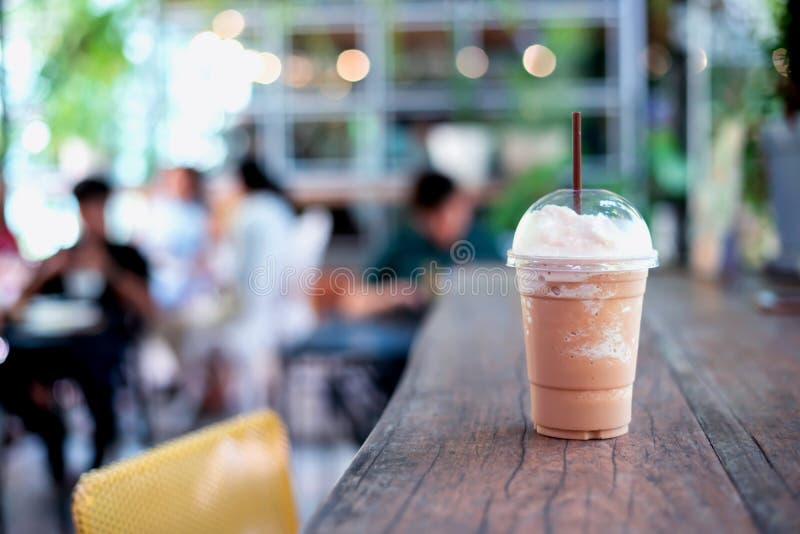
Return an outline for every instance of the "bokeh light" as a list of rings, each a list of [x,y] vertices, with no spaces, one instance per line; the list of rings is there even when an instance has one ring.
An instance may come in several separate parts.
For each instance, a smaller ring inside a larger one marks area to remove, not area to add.
[[[708,66],[708,58],[706,53],[703,48],[698,48],[692,52],[689,56],[688,61],[688,67],[690,71],[697,74],[703,72]]]
[[[536,77],[544,78],[550,75],[555,70],[557,63],[556,56],[550,49],[543,45],[535,44],[528,47],[525,51],[523,57],[523,65],[527,72]]]
[[[0,364],[5,362],[10,351],[10,347],[8,343],[4,338],[0,337]]]
[[[214,17],[212,24],[212,28],[214,33],[223,39],[231,39],[236,37],[241,34],[245,26],[245,21],[243,16],[240,12],[230,9],[221,12]]]
[[[672,57],[669,51],[662,45],[658,43],[650,43],[643,52],[643,60],[646,67],[652,78],[657,79],[662,77],[668,73],[672,65]]]
[[[201,32],[192,39],[185,55],[176,57],[176,64],[180,68],[185,68],[188,76],[179,87],[172,87],[174,91],[183,93],[181,100],[184,105],[197,104],[196,114],[212,100],[219,109],[235,114],[245,108],[250,103],[252,82],[258,72],[260,64],[259,52],[245,49],[241,42],[235,39],[222,39],[213,32]]]
[[[219,54],[219,58],[228,61],[232,60],[235,61],[240,60],[245,56],[241,56],[244,51],[244,46],[238,40],[232,39],[227,39],[219,42],[216,47]]]
[[[76,203],[70,196],[60,199],[53,199],[51,195],[33,183],[13,188],[6,198],[6,216],[18,236],[20,249],[24,258],[31,261],[38,261],[51,255],[61,248],[67,248],[75,244],[80,234],[80,227]]]
[[[456,58],[456,66],[459,72],[464,76],[468,78],[474,79],[482,77],[487,71],[489,67],[489,59],[485,51],[479,47],[475,46],[467,46],[458,51]]]
[[[368,57],[363,51],[356,49],[349,49],[340,53],[337,59],[336,66],[336,70],[341,78],[349,82],[357,82],[363,79],[368,75],[370,68],[370,62]]]
[[[255,81],[259,74],[261,69],[261,59],[259,51],[247,49],[242,51],[238,58],[239,66],[242,72],[242,74],[249,83]]]
[[[191,54],[201,57],[213,51],[216,46],[220,41],[220,37],[213,32],[206,31],[196,34],[189,43],[189,50]]]
[[[294,88],[301,88],[307,86],[314,79],[315,73],[314,65],[309,58],[299,55],[293,55],[288,57],[285,63],[285,75],[284,79],[286,84]]]
[[[5,81],[8,91],[10,100],[24,99],[32,89],[35,81],[35,71],[32,67],[33,57],[33,49],[30,40],[21,35],[11,37],[3,44],[2,57],[6,69]]]
[[[42,152],[49,144],[51,135],[50,130],[47,124],[40,120],[35,120],[28,123],[24,128],[22,132],[21,139],[22,146],[24,150],[32,154],[36,154]]]
[[[76,179],[87,175],[93,170],[93,166],[97,163],[93,150],[90,144],[82,138],[76,137],[69,137],[59,144],[58,151],[58,156],[59,170],[66,175]]]
[[[258,54],[258,68],[255,76],[253,79],[254,82],[262,84],[270,84],[276,81],[280,77],[282,70],[281,60],[274,54],[267,52],[265,52]]]
[[[142,63],[151,57],[155,47],[155,43],[152,35],[144,31],[139,30],[132,33],[127,37],[124,44],[123,53],[128,61],[134,64],[138,64]]]

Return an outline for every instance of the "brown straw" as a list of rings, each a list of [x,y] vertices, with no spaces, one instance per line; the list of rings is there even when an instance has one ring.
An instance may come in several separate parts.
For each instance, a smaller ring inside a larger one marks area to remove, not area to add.
[[[573,207],[575,212],[581,214],[581,203],[580,192],[582,187],[581,168],[581,112],[572,112],[572,137],[573,147],[572,151],[573,163]]]

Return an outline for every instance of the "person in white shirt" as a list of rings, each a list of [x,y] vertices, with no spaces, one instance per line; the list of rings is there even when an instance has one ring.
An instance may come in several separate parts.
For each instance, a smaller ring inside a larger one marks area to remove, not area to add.
[[[229,236],[233,251],[234,284],[239,304],[238,309],[227,330],[225,350],[233,362],[233,376],[228,398],[236,410],[251,410],[266,405],[272,388],[279,376],[279,348],[281,340],[283,295],[281,281],[292,262],[291,240],[295,224],[295,213],[290,200],[280,187],[272,181],[254,160],[244,160],[239,166],[237,175],[245,193],[233,217]]]

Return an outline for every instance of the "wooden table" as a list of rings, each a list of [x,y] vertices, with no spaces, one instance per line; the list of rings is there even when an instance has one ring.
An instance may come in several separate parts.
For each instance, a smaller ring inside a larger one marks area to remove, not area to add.
[[[398,532],[425,533],[593,531],[698,532],[800,532],[800,317],[762,315],[752,306],[750,290],[725,290],[716,285],[656,274],[650,280],[646,299],[630,434],[606,441],[567,441],[539,436],[531,428],[518,299],[512,286],[509,295],[452,295],[442,298],[417,339],[407,373],[384,415],[331,495],[310,523],[307,532]]]

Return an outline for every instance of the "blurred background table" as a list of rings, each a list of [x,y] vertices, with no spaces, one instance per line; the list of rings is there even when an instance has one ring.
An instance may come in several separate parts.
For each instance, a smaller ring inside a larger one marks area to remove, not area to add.
[[[407,373],[385,413],[342,479],[309,525],[308,532],[406,532],[609,531],[796,531],[800,526],[800,412],[800,351],[800,318],[760,314],[755,307],[750,287],[727,287],[690,280],[680,275],[657,275],[651,278],[646,296],[631,432],[617,439],[584,442],[553,439],[536,435],[529,420],[529,396],[518,302],[513,286],[507,294],[451,295],[443,298],[419,335]]]

